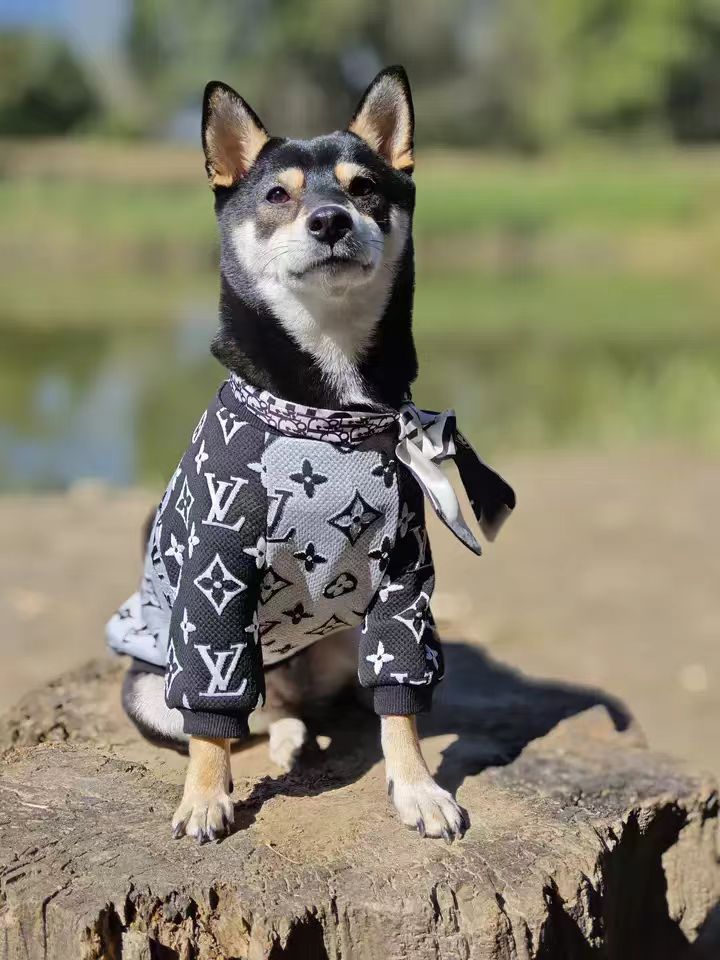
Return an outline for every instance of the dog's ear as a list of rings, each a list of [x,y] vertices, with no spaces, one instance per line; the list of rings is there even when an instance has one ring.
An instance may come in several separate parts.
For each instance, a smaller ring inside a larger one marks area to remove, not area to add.
[[[412,174],[414,167],[414,113],[411,93],[407,74],[402,66],[391,66],[380,72],[371,83],[363,95],[349,126],[349,131],[359,136],[369,145],[389,164],[396,169]]]
[[[262,123],[252,109],[231,87],[219,82],[211,82],[205,87],[202,122],[202,142],[206,160],[206,168],[212,189],[232,187],[247,174],[262,148],[270,139]]]

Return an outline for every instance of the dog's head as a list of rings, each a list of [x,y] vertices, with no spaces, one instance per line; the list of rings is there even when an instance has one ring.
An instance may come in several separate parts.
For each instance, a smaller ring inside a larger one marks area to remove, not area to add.
[[[395,67],[382,71],[365,92],[347,130],[308,140],[289,140],[270,136],[251,107],[232,88],[214,81],[205,90],[202,133],[208,176],[214,191],[222,245],[223,270],[245,294],[265,300],[282,322],[292,324],[300,306],[309,309],[315,320],[322,323],[323,303],[330,309],[333,303],[360,295],[376,316],[386,304],[398,265],[407,248],[414,202],[413,167],[413,107],[405,70]]]

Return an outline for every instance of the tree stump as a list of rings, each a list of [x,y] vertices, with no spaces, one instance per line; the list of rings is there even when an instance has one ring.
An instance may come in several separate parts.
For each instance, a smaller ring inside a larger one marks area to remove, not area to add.
[[[448,676],[432,715],[421,724],[426,754],[442,785],[457,791],[473,822],[468,835],[451,846],[405,831],[386,799],[376,720],[348,702],[313,722],[321,746],[308,754],[301,772],[279,776],[268,763],[265,742],[255,741],[234,754],[237,831],[219,843],[198,847],[191,839],[171,840],[170,817],[180,797],[184,759],[146,744],[131,728],[118,703],[122,664],[99,660],[27,696],[0,720],[1,775],[0,784],[0,956],[5,960],[232,960],[281,960],[287,958],[358,960],[548,960],[719,957],[718,797],[712,780],[685,770],[679,762],[651,752],[622,706],[596,691],[531,681],[491,661],[478,648],[449,643]]]

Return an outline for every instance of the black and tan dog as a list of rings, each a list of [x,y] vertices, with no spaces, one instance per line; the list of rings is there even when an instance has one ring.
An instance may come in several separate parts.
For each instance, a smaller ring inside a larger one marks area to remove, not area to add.
[[[284,769],[292,768],[308,735],[301,717],[304,703],[333,695],[354,680],[357,670],[358,633],[328,628],[366,623],[371,602],[392,611],[382,626],[405,632],[398,648],[388,649],[389,641],[361,639],[360,678],[365,686],[385,683],[375,697],[390,793],[403,822],[427,836],[453,838],[466,830],[467,816],[451,795],[435,783],[421,755],[414,715],[429,705],[429,687],[442,676],[441,654],[429,608],[432,568],[422,521],[409,532],[409,518],[421,516],[423,494],[387,453],[368,453],[380,500],[395,483],[414,488],[383,512],[357,490],[347,510],[327,521],[345,545],[341,571],[314,593],[308,572],[306,600],[261,623],[254,605],[233,635],[231,614],[255,588],[260,606],[289,584],[268,562],[271,546],[291,541],[295,528],[280,540],[263,513],[255,541],[243,540],[235,573],[214,544],[201,569],[187,570],[199,540],[189,511],[201,496],[210,495],[198,526],[206,537],[248,532],[252,519],[232,515],[233,500],[267,464],[226,461],[223,481],[206,453],[202,430],[221,429],[222,456],[231,456],[230,440],[250,420],[267,420],[273,396],[291,416],[304,409],[303,430],[327,410],[396,414],[407,397],[418,368],[411,330],[413,287],[413,107],[405,70],[396,66],[380,73],[366,91],[347,130],[305,141],[271,138],[251,108],[228,86],[211,82],[205,93],[202,139],[221,237],[220,327],[212,352],[234,375],[196,430],[188,457],[171,482],[151,535],[145,579],[158,575],[160,587],[143,601],[148,610],[175,602],[175,619],[161,657],[155,649],[138,665],[138,636],[157,646],[158,634],[148,627],[124,632],[113,648],[134,654],[137,661],[125,680],[123,699],[128,714],[148,737],[169,744],[189,744],[190,759],[183,798],[173,820],[174,834],[211,840],[231,825],[229,744],[249,726],[251,732],[269,732],[271,757]],[[302,627],[313,623],[307,597],[335,612],[319,628],[306,630],[316,641],[268,671],[264,707],[260,681],[247,674],[239,685],[240,655],[266,658],[273,648],[263,635],[283,618]],[[297,473],[285,474],[307,512],[328,495],[330,472],[299,458]],[[427,576],[428,587],[416,590],[410,607],[388,565],[395,531],[417,553],[405,565],[414,577]],[[181,575],[214,620],[232,628],[222,649],[202,640],[182,595]],[[287,555],[309,571],[327,560],[311,542]],[[184,685],[194,669],[203,685],[192,704]],[[357,588],[345,613],[339,614],[342,593]],[[116,632],[135,615],[127,608],[117,615]],[[367,573],[368,596],[361,601],[358,584]],[[229,702],[232,696],[246,713],[234,718]],[[391,536],[381,535],[393,509]],[[242,395],[241,415],[228,408]],[[169,563],[177,568],[177,583],[166,573]],[[377,539],[365,532],[377,521]],[[256,579],[255,561],[266,577]]]

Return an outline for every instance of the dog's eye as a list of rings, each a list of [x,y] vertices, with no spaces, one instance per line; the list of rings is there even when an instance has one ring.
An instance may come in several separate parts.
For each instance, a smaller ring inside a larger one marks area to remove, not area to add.
[[[267,201],[274,204],[281,204],[289,201],[290,197],[287,191],[283,188],[279,186],[275,186],[269,191],[266,197]]]
[[[351,196],[362,197],[367,196],[374,191],[375,185],[373,181],[370,178],[362,176],[356,176],[351,181],[348,187],[348,191]]]

